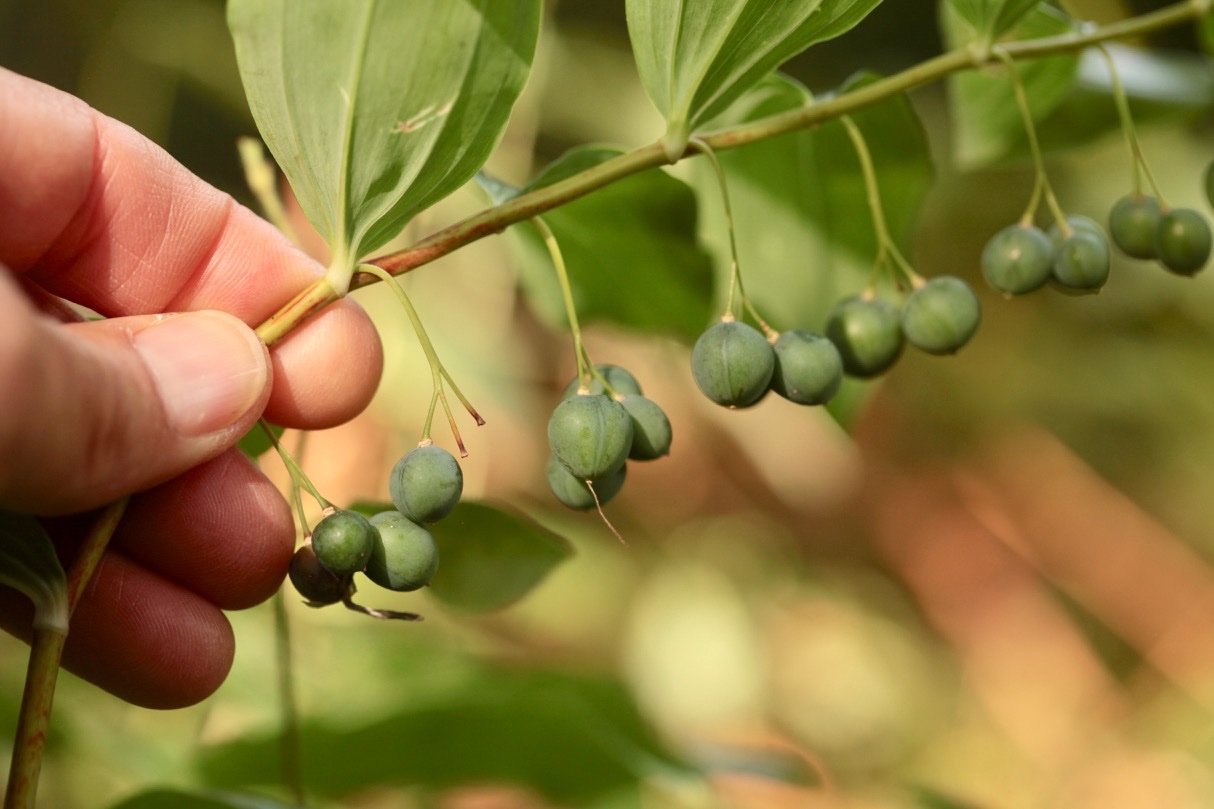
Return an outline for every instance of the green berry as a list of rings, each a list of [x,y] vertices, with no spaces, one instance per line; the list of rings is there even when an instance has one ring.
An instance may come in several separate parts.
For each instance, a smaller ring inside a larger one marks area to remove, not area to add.
[[[618,494],[626,480],[627,464],[606,476],[592,482],[594,494],[592,494],[587,482],[572,475],[555,457],[551,455],[547,467],[547,477],[550,488],[555,497],[564,505],[574,510],[587,510],[595,507],[596,494],[600,505],[604,505]]]
[[[608,364],[599,364],[594,367],[603,376],[614,391],[621,396],[631,394],[641,394],[642,390],[640,384],[630,372],[619,366]],[[581,378],[576,377],[567,384],[562,394],[562,399],[570,398],[578,393]],[[607,392],[602,382],[592,376],[589,393],[603,394]]]
[[[839,351],[846,375],[862,378],[875,377],[890,368],[902,353],[904,341],[899,310],[892,303],[880,298],[854,296],[837,303],[828,316],[825,334]]]
[[[552,452],[569,472],[581,480],[593,480],[610,474],[624,464],[630,450],[633,438],[632,420],[627,410],[618,402],[602,394],[581,394],[562,401],[554,410],[548,423],[548,439]]]
[[[386,511],[374,515],[370,521],[377,531],[377,538],[365,572],[368,578],[382,587],[401,592],[417,590],[430,582],[439,565],[439,552],[432,534],[425,528],[398,511]]]
[[[398,460],[390,474],[389,489],[392,501],[396,509],[415,522],[422,523],[436,522],[449,514],[458,503],[462,493],[463,480],[462,471],[456,459],[447,450],[432,444],[414,448]]]
[[[1054,281],[1064,289],[1077,292],[1097,292],[1108,279],[1111,258],[1108,244],[1102,236],[1095,236],[1091,231],[1075,228],[1070,237],[1061,240],[1057,249],[1052,270]]]
[[[726,320],[714,324],[699,337],[693,349],[691,360],[693,376],[698,386],[707,397],[716,403],[729,408],[744,408],[756,403],[765,395],[774,370],[775,358],[771,346],[758,330],[740,321]]]
[[[1106,235],[1101,225],[1093,219],[1083,215],[1073,214],[1066,217],[1066,221],[1071,230],[1090,234],[1107,243]],[[1049,235],[1055,246],[1060,246],[1065,239],[1060,227],[1055,223],[1049,228]]]
[[[366,518],[357,512],[346,510],[337,510],[322,519],[313,530],[311,544],[317,558],[324,567],[340,576],[364,570],[375,540],[375,529]]]
[[[983,251],[981,262],[983,276],[991,287],[1004,294],[1013,295],[1025,294],[1042,286],[1049,280],[1054,256],[1054,245],[1042,230],[1034,226],[1026,227],[1016,224],[1007,227],[995,234],[988,242]]]
[[[1160,210],[1158,202],[1154,197],[1132,194],[1121,198],[1112,207],[1109,217],[1109,231],[1113,242],[1122,252],[1131,257],[1141,259],[1157,258],[1155,242],[1160,218]]]
[[[1160,263],[1171,272],[1183,275],[1193,275],[1205,266],[1211,254],[1211,229],[1205,218],[1197,211],[1185,208],[1174,208],[1163,214],[1160,219],[1155,244]]]
[[[931,354],[953,354],[966,344],[977,330],[981,319],[981,310],[978,298],[968,283],[954,276],[940,276],[931,279],[910,294],[902,308],[902,328],[907,340],[920,349]]]
[[[294,553],[289,566],[288,575],[292,584],[309,605],[322,606],[337,603],[346,596],[350,588],[350,577],[337,575],[321,564],[311,545],[303,545]]]
[[[669,453],[672,440],[672,430],[670,422],[662,408],[650,399],[636,394],[629,394],[619,401],[631,417],[633,432],[632,444],[628,456],[631,460],[646,461],[656,459]]]
[[[843,364],[838,350],[830,339],[803,328],[782,332],[773,346],[776,359],[774,372],[770,384],[772,390],[784,398],[798,404],[815,405],[826,403],[837,393],[843,379]]]

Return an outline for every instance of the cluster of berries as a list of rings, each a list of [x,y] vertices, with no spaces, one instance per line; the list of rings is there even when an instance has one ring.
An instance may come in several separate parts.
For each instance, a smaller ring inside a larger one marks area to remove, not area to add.
[[[1073,293],[1097,292],[1108,279],[1111,260],[1109,239],[1100,225],[1088,217],[1073,215],[1067,217],[1065,228],[1053,224],[1048,233],[1029,223],[1018,223],[1007,227],[995,234],[985,246],[982,258],[982,274],[993,288],[1007,295],[1021,295],[1037,289],[1050,282],[1062,290]],[[1164,208],[1155,197],[1139,193],[1125,196],[1114,204],[1108,217],[1108,231],[1114,245],[1123,253],[1132,258],[1156,261],[1167,270],[1179,275],[1192,276],[1206,266],[1211,254],[1211,228],[1205,217],[1198,211],[1188,208]]]
[[[759,330],[729,316],[709,328],[698,339],[692,351],[692,372],[698,386],[711,401],[733,409],[754,405],[770,392],[802,405],[826,404],[838,391],[844,375],[870,379],[889,369],[900,356],[906,342],[930,354],[952,354],[965,345],[977,330],[982,316],[977,295],[965,281],[950,275],[919,281],[900,306],[870,291],[841,300],[828,315],[824,335],[800,328],[765,336]]]
[[[331,509],[313,529],[309,540],[296,551],[289,568],[290,582],[312,607],[347,602],[354,591],[353,575],[360,572],[385,589],[403,592],[416,590],[428,584],[439,567],[439,552],[433,536],[425,526],[446,517],[455,508],[462,494],[463,478],[459,463],[449,452],[432,444],[423,444],[410,451],[395,464],[388,482],[394,510],[383,511],[368,518],[353,510]]]
[[[613,365],[596,365],[588,385],[577,377],[565,388],[561,401],[551,414],[547,430],[551,455],[546,469],[550,489],[560,502],[572,509],[583,510],[602,506],[622,490],[627,470],[627,461],[651,461],[669,453],[672,439],[671,424],[662,408],[644,395],[635,377],[624,368]]]

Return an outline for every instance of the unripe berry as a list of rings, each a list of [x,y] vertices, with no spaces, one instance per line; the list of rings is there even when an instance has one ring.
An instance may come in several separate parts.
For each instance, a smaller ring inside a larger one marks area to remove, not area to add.
[[[774,369],[775,359],[771,346],[758,330],[740,321],[726,320],[714,324],[699,337],[693,349],[691,360],[693,376],[700,390],[713,402],[729,408],[743,408],[757,403],[766,393]]]
[[[1155,244],[1160,263],[1171,272],[1191,276],[1203,269],[1211,254],[1211,229],[1204,216],[1194,210],[1185,208],[1174,208],[1163,214],[1160,219]]]
[[[966,344],[976,331],[982,318],[979,300],[969,284],[954,276],[941,276],[930,279],[927,283],[913,291],[904,304],[902,312],[902,328],[907,340],[923,351],[934,354],[952,354]]]
[[[548,440],[553,454],[568,471],[580,480],[593,480],[612,473],[624,464],[630,450],[633,438],[632,420],[627,411],[620,403],[600,394],[584,394],[564,400],[554,409],[548,424]]]
[[[323,566],[338,576],[363,571],[375,540],[375,529],[364,516],[354,511],[337,510],[322,519],[313,530],[311,544],[317,558]]]
[[[1017,224],[1007,227],[995,234],[988,242],[983,251],[981,263],[983,276],[991,287],[1007,295],[1018,295],[1030,292],[1044,285],[1050,278],[1054,254],[1054,245],[1042,230],[1034,226],[1023,227]]]
[[[618,395],[639,394],[643,393],[640,384],[630,372],[622,367],[610,364],[597,364],[596,369]],[[576,377],[567,384],[562,394],[562,399],[570,398],[578,393],[581,380]],[[593,377],[588,392],[602,394],[607,392],[602,382]]]
[[[1158,202],[1154,197],[1130,194],[1118,200],[1110,211],[1109,220],[1109,231],[1115,245],[1128,256],[1141,259],[1157,258],[1156,239],[1161,214]]]
[[[412,520],[419,523],[431,523],[443,518],[457,505],[461,496],[463,482],[462,471],[456,459],[447,450],[432,444],[414,448],[397,461],[390,475],[389,488],[392,501],[396,509]]]
[[[398,511],[386,511],[374,515],[370,521],[377,531],[377,538],[365,572],[368,578],[380,586],[396,591],[404,592],[416,590],[428,584],[437,570],[439,563],[439,553],[434,538],[427,529],[409,519]]]
[[[632,420],[633,434],[631,447],[628,455],[629,459],[641,461],[654,460],[669,453],[672,440],[672,430],[670,422],[662,408],[651,400],[641,395],[631,394],[619,400]]]
[[[627,464],[623,465],[613,472],[592,482],[594,493],[592,494],[587,482],[572,475],[553,455],[547,464],[547,479],[552,493],[563,505],[576,510],[587,510],[595,507],[595,495],[600,505],[604,505],[618,494],[625,482],[627,471]]]
[[[838,350],[830,340],[823,336],[804,329],[796,329],[781,333],[773,347],[776,358],[775,368],[770,385],[772,390],[782,397],[797,404],[810,405],[824,404],[834,397],[842,383],[843,373],[843,363]]]
[[[845,373],[854,377],[867,378],[875,377],[890,368],[902,353],[904,341],[899,310],[891,303],[883,299],[855,296],[837,303],[827,318],[826,335],[838,349]]]
[[[1108,244],[1103,237],[1095,235],[1090,231],[1076,228],[1070,237],[1061,240],[1057,249],[1052,271],[1054,281],[1064,289],[1076,292],[1094,292],[1099,290],[1108,279],[1111,259]]]

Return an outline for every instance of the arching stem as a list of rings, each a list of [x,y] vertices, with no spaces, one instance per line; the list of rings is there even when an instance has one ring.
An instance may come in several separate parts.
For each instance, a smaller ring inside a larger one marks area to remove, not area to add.
[[[461,456],[465,458],[468,454],[445,393],[445,383],[449,383],[453,391],[479,426],[485,424],[484,420],[463,395],[443,365],[409,297],[397,279],[382,269],[373,265],[360,265],[360,269],[378,277],[389,285],[404,309],[430,366],[432,379],[432,396],[421,439],[422,444],[430,443],[433,418],[437,403],[441,402]]]

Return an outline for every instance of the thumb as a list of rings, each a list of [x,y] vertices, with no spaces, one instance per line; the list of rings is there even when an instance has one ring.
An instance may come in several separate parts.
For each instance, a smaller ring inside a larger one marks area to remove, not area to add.
[[[247,325],[226,313],[207,311],[170,315],[138,316],[64,325],[36,313],[5,272],[0,272],[0,387],[6,401],[0,415],[0,507],[47,515],[83,511],[167,480],[231,447],[257,419],[269,396],[271,373],[267,348]]]

